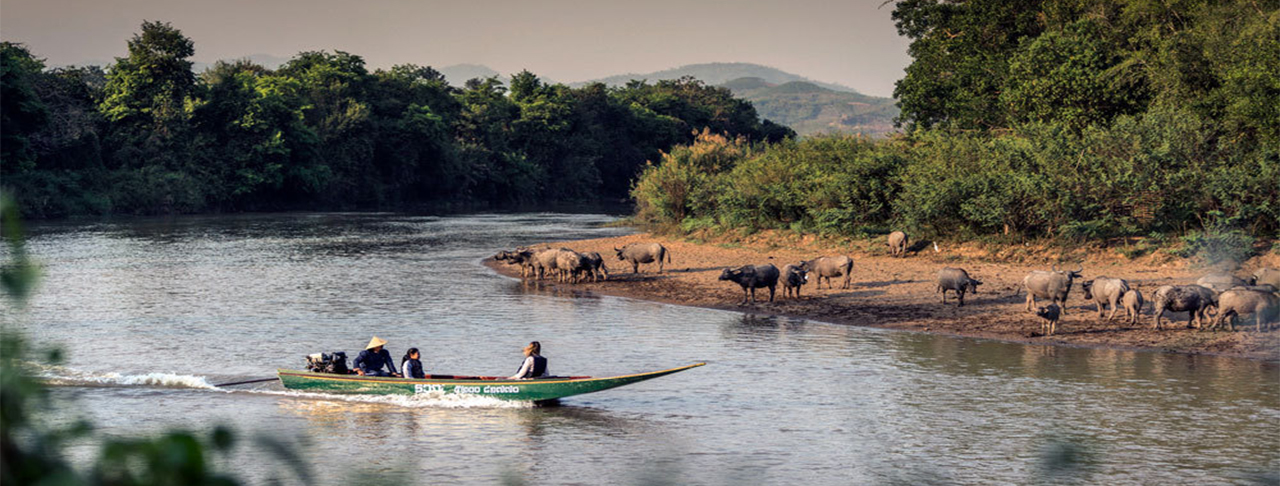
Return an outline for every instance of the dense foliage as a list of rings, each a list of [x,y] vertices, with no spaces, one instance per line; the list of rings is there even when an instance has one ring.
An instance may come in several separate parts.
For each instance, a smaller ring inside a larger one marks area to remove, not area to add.
[[[706,128],[756,141],[778,141],[795,135],[790,129],[759,119],[751,104],[692,78],[612,88],[596,83],[579,88],[547,84],[527,71],[512,76],[509,89],[495,78],[470,80],[463,89],[451,87],[435,69],[407,64],[370,72],[360,56],[342,52],[303,52],[273,71],[247,61],[220,62],[200,74],[192,71],[193,42],[166,23],[148,22],[128,43],[128,54],[107,67],[45,69],[43,62],[20,44],[0,45],[0,177],[29,217],[54,217],[74,214],[227,211],[285,208],[377,208],[441,201],[518,202],[623,198],[643,164],[675,144],[692,142],[695,131]]]
[[[968,237],[997,234],[1079,240],[1179,232],[1198,242],[1237,241],[1276,237],[1280,222],[1280,10],[1275,2],[1119,2],[1108,0],[1046,0],[1032,2],[901,0],[893,12],[901,33],[911,38],[912,62],[896,90],[908,133],[892,139],[820,138],[753,148],[728,140],[699,139],[691,149],[675,149],[647,170],[634,189],[640,220],[686,228],[785,228],[841,234],[877,234],[895,226],[931,236]],[[700,146],[717,144],[743,148],[734,160],[702,165],[694,154],[714,151]],[[675,197],[666,188],[691,185],[706,184]]]

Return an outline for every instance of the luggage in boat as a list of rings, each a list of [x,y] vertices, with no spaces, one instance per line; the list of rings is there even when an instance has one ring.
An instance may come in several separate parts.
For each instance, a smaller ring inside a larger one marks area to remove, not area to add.
[[[340,374],[350,374],[351,372],[347,365],[347,358],[345,353],[340,351],[332,353],[316,353],[306,356],[307,371],[319,373]]]

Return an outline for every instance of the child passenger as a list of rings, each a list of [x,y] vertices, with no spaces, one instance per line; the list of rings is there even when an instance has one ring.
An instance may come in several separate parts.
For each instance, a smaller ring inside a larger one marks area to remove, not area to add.
[[[402,359],[401,370],[405,378],[412,378],[421,379],[425,378],[425,374],[424,369],[419,359],[420,355],[417,348],[409,348]]]

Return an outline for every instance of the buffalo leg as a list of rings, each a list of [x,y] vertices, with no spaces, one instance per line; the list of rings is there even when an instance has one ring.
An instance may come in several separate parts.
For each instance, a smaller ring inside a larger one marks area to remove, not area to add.
[[[776,290],[776,285],[772,285],[768,287],[770,292],[769,302],[773,302]]]
[[[942,297],[942,302],[945,306],[946,302],[946,295],[947,289],[943,288],[938,289],[941,291]]]
[[[958,300],[958,307],[963,307],[964,305],[964,301],[965,291],[963,290],[957,290]],[[945,291],[944,294],[945,296]]]
[[[1033,294],[1028,293],[1026,301],[1026,311],[1032,311],[1032,309],[1035,304],[1035,299]]]

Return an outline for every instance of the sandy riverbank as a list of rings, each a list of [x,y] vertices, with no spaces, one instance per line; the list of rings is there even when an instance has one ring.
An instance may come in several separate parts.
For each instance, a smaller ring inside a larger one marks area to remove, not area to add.
[[[1149,300],[1137,325],[1099,318],[1092,303],[1086,304],[1078,284],[1073,287],[1057,335],[1039,336],[1039,319],[1025,311],[1025,294],[1014,295],[1027,271],[1048,268],[1045,263],[991,263],[968,257],[961,250],[936,252],[931,248],[901,259],[842,248],[809,239],[792,238],[784,243],[699,244],[646,234],[546,244],[604,255],[611,277],[598,283],[558,284],[549,280],[535,283],[552,289],[582,291],[669,303],[770,315],[794,316],[832,323],[907,330],[1041,344],[1151,350],[1193,354],[1211,354],[1280,361],[1280,331],[1258,331],[1210,332],[1187,328],[1186,313],[1165,314],[1165,326],[1159,331],[1151,330],[1151,296],[1159,285],[1193,282],[1204,271],[1176,261],[1129,261],[1109,255],[1094,255],[1084,260],[1084,279],[1106,276],[1125,278]],[[812,283],[803,287],[801,299],[783,298],[781,286],[773,303],[767,303],[768,289],[757,290],[758,304],[739,307],[743,292],[736,284],[716,280],[723,268],[751,263],[781,266],[820,255],[834,255],[844,253],[855,260],[851,289],[841,289],[838,279],[831,290]],[[964,307],[956,307],[953,297],[943,306],[933,284],[938,270],[945,266],[959,266],[984,283],[977,294],[968,296]],[[612,248],[639,241],[658,241],[671,251],[672,261],[660,275],[654,265],[642,265],[640,274],[632,274],[630,265],[617,260]],[[490,260],[485,263],[505,275],[518,277],[518,268]],[[1275,255],[1267,255],[1260,263],[1276,266]]]

